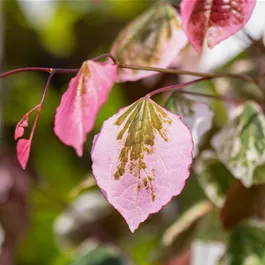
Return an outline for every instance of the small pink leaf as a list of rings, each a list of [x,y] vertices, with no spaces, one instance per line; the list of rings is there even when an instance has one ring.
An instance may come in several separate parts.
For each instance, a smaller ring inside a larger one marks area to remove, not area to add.
[[[15,140],[16,140],[21,137],[22,137],[24,133],[24,129],[28,126],[29,117],[27,115],[22,118],[22,119],[17,125],[15,129],[15,137],[14,135]]]
[[[84,62],[76,77],[73,78],[70,82],[69,87],[62,97],[60,105],[57,109],[55,119],[55,125],[54,130],[59,139],[65,144],[75,148],[78,156],[82,156],[83,150],[83,145],[86,140],[87,134],[93,129],[97,114],[100,108],[106,101],[110,90],[117,78],[117,66],[109,63],[99,63],[88,60]]]
[[[189,170],[192,160],[192,156],[193,144],[190,130],[183,124],[179,116],[173,114],[164,109],[148,98],[141,98],[133,104],[121,110],[120,112],[104,122],[101,132],[95,137],[91,154],[93,163],[92,166],[93,172],[97,182],[107,200],[118,210],[125,219],[128,224],[131,231],[135,231],[138,227],[140,223],[146,220],[150,214],[157,212],[171,200],[172,196],[178,195],[182,190],[189,175]]]
[[[22,168],[25,169],[28,162],[30,151],[31,143],[31,139],[20,139],[17,144],[17,154],[18,160]]]
[[[249,19],[255,6],[256,0],[214,0],[210,1],[206,0],[182,0],[181,9],[182,25],[190,41],[193,45],[197,52],[201,53],[205,38],[209,47],[212,48],[217,44],[223,40],[236,33],[241,28],[242,28]]]

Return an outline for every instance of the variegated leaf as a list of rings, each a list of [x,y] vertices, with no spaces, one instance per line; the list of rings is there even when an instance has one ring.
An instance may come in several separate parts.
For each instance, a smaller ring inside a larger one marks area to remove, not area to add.
[[[265,118],[260,107],[254,103],[250,102],[241,106],[235,110],[232,120],[219,132],[216,134],[212,140],[212,144],[216,151],[219,158],[226,166],[236,178],[240,179],[245,186],[249,187],[253,184],[254,180],[253,174],[256,167],[264,163],[265,161]]]
[[[233,229],[231,233],[229,238],[226,252],[222,260],[222,265],[261,265],[265,264],[265,247],[264,249],[265,241],[265,229],[264,224],[260,223],[253,223],[255,222],[247,224],[243,224]]]
[[[187,39],[180,25],[180,20],[176,10],[169,4],[164,2],[156,3],[156,4],[132,22],[122,30],[114,42],[111,52],[121,63],[165,68],[168,67],[178,54],[183,47],[187,44]],[[121,82],[137,80],[156,74],[156,72],[125,69],[119,69],[119,81]]]
[[[89,132],[93,129],[97,115],[100,109],[104,104],[107,101],[108,95],[117,78],[117,65],[106,63],[102,63],[90,60],[83,62],[83,63],[77,75],[71,79],[68,90],[63,95],[59,106],[56,112],[55,119],[54,132],[64,144],[74,147],[78,156],[83,156],[83,146]]]
[[[195,49],[199,52],[201,52],[205,39],[209,47],[212,48],[220,42],[239,31],[246,23],[249,20],[257,0],[210,0],[212,1],[204,0],[182,0],[181,5],[181,9],[182,25],[188,37]]]
[[[197,179],[204,191],[207,196],[217,207],[221,208],[224,204],[226,198],[226,194],[228,190],[232,184],[235,180],[232,175],[216,156],[215,152],[208,150],[204,150],[200,155],[198,159],[195,164],[195,171],[197,175]]]
[[[200,140],[212,127],[213,113],[210,109],[207,104],[199,102],[193,97],[188,97],[183,95],[177,94],[179,95],[172,96],[169,100],[166,107],[168,109],[172,112],[178,114],[181,118],[184,124],[191,130],[194,143],[194,151],[193,153],[194,157],[198,155]]]
[[[107,200],[118,210],[128,223],[129,227],[132,232],[138,228],[139,224],[147,219],[150,214],[157,212],[175,196],[181,192],[189,175],[189,168],[192,161],[192,153],[193,145],[190,131],[181,121],[180,117],[167,111],[148,98],[142,98],[131,105],[123,109],[104,123],[100,133],[95,137],[91,154],[93,163],[92,165],[93,173],[99,186]]]

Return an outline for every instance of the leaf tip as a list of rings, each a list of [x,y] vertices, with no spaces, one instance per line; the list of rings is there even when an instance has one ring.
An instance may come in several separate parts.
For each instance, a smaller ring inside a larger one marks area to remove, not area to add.
[[[25,169],[27,165],[29,157],[31,144],[31,140],[29,139],[20,139],[17,144],[17,157],[20,164],[23,169]]]

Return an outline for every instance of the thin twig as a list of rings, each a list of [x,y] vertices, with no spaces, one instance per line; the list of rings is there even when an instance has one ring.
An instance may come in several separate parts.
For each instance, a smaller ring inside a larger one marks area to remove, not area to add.
[[[183,75],[187,75],[199,77],[201,78],[191,82],[180,84],[176,86],[158,89],[148,94],[147,96],[151,96],[162,92],[184,87],[204,80],[225,77],[232,78],[244,81],[252,82],[257,86],[263,91],[263,90],[258,80],[262,78],[261,76],[257,78],[253,78],[247,75],[238,74],[224,73],[208,73],[188,71],[186,70],[171,69],[155,67],[143,66],[131,65],[119,63],[117,59],[110,54],[106,53],[92,59],[93,60],[99,60],[108,57],[112,59],[113,63],[117,65],[119,68],[123,68],[136,70],[147,71],[152,71],[156,72],[174,74]],[[52,71],[55,73],[64,74],[77,73],[80,69],[71,69],[53,68],[31,67],[23,68],[16,69],[0,74],[0,78],[2,78],[16,73],[28,71],[37,71],[51,73]]]
[[[24,68],[20,68],[8,71],[2,74],[0,74],[0,79],[5,77],[11,75],[18,73],[32,71],[51,73],[51,71],[54,71],[56,73],[62,74],[66,74],[77,73],[79,70],[79,68],[72,69],[58,68],[54,68],[36,67],[26,67]],[[93,58],[90,60],[94,60],[96,61],[107,57],[111,58],[114,64],[118,64],[118,63],[115,57],[114,57],[110,54],[106,53],[99,56]]]
[[[55,69],[51,69],[51,71],[46,83],[42,97],[42,98],[38,106],[38,109],[36,117],[30,134],[30,140],[32,140],[36,127],[36,126],[38,122],[43,105],[45,100],[50,83],[52,78],[56,72],[56,70]]]
[[[240,79],[244,81],[254,82],[253,78],[249,76],[240,74],[220,73],[209,73],[197,72],[185,70],[172,69],[153,67],[146,66],[142,66],[123,64],[119,63],[117,67],[121,68],[146,71],[153,71],[163,73],[175,74],[182,75],[187,75],[191,76],[204,77],[209,79],[216,78],[224,77],[228,77],[236,79]]]
[[[149,98],[157,94],[164,92],[171,91],[176,89],[180,89],[185,87],[188,86],[193,85],[199,82],[210,79],[211,78],[204,77],[203,78],[197,79],[189,82],[177,84],[178,85],[165,86],[167,87],[160,88],[149,93],[145,96],[145,97]]]
[[[107,57],[107,56],[111,58],[115,64],[117,64],[119,68],[123,68],[136,70],[147,71],[152,71],[156,72],[173,74],[184,75],[211,78],[228,77],[256,83],[256,80],[249,76],[240,74],[220,73],[210,73],[196,72],[185,70],[171,69],[155,67],[143,66],[131,65],[118,63],[118,62],[115,57],[112,56],[108,54],[104,54],[94,58],[94,60],[98,60]],[[2,74],[0,74],[0,78],[1,78],[14,74],[22,72],[31,71],[36,71],[50,73],[53,69],[56,73],[65,74],[76,73],[80,70],[78,69],[73,69],[55,68],[33,67],[28,67],[24,68],[20,68],[9,71]]]

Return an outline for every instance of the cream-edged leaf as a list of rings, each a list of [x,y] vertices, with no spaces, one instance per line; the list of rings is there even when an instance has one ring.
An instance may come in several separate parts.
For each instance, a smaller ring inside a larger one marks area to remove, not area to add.
[[[187,43],[187,39],[180,25],[180,19],[176,10],[169,4],[164,2],[163,2],[155,4],[143,14],[138,17],[122,30],[114,42],[110,53],[115,56],[120,63],[145,66],[160,67],[167,68],[180,51]],[[119,81],[122,82],[138,80],[156,74],[156,72],[148,71],[143,71],[127,69],[119,69]]]
[[[221,160],[235,177],[241,180],[246,187],[250,187],[255,181],[253,175],[255,168],[265,162],[265,118],[260,107],[255,103],[250,102],[237,108],[234,112],[232,120],[219,132],[214,137],[212,140],[212,144],[216,151],[219,159]]]

